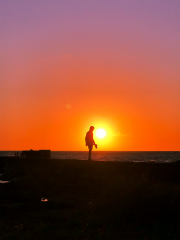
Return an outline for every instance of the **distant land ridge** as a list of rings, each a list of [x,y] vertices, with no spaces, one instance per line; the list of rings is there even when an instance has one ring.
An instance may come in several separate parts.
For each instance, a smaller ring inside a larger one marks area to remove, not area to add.
[[[51,159],[51,150],[37,150],[35,151],[31,149],[29,150],[22,151],[22,152],[20,156],[22,158],[31,158],[36,159],[34,158],[41,159]]]

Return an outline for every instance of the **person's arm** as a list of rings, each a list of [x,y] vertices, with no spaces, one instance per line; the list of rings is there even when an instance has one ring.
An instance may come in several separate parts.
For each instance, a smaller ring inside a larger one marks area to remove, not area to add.
[[[93,144],[95,147],[96,148],[97,148],[97,144],[95,142],[93,138]]]
[[[92,135],[93,145],[95,145],[95,142],[93,136],[93,132]]]

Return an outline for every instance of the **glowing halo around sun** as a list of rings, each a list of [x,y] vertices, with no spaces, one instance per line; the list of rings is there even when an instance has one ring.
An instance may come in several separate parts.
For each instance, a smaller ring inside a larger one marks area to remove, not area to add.
[[[96,133],[95,133],[98,138],[104,138],[106,135],[106,131],[103,129],[97,129]]]

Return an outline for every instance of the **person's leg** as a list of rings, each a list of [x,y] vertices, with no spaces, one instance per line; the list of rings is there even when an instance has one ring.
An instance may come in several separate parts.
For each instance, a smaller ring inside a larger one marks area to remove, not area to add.
[[[94,145],[90,145],[88,146],[89,148],[89,155],[88,160],[91,160],[91,154],[93,146]]]

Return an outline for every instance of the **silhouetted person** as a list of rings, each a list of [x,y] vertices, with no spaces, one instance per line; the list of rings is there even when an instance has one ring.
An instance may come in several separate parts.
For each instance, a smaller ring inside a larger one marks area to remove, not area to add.
[[[92,125],[89,130],[86,134],[85,140],[86,144],[87,147],[88,145],[89,151],[89,155],[88,160],[93,160],[91,158],[91,154],[93,146],[94,144],[97,149],[97,144],[95,144],[95,142],[93,138],[93,134],[94,128]]]

